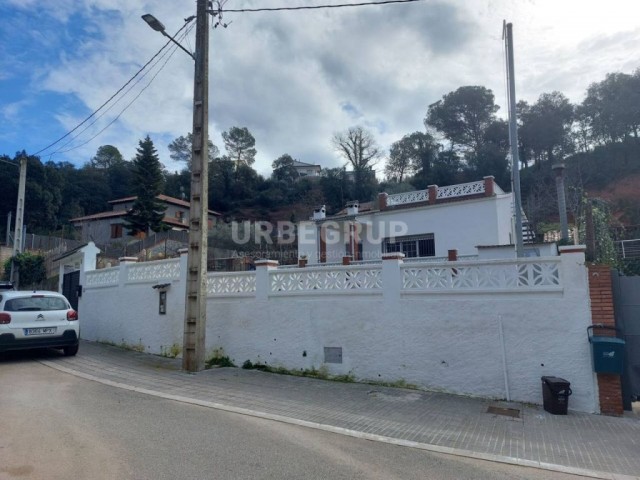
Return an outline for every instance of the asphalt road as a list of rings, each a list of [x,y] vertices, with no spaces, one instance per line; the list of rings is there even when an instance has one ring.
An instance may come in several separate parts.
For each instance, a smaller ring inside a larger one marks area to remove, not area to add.
[[[382,480],[407,479],[537,479],[544,480],[581,478],[546,471],[444,455],[369,441],[181,403],[107,386],[60,372],[38,363],[36,354],[0,354],[0,480],[31,479],[55,480],[73,478],[81,480],[122,479],[378,479]]]

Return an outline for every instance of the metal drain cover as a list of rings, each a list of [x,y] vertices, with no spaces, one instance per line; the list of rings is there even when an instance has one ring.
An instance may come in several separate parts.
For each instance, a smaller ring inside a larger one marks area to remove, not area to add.
[[[487,413],[499,415],[506,416],[514,418],[520,418],[520,410],[512,408],[499,407],[495,406],[488,406]]]

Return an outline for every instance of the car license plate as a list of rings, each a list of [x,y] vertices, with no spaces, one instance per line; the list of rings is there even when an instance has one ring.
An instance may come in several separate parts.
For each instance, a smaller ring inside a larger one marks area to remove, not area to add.
[[[42,327],[38,328],[25,328],[24,331],[24,335],[26,336],[39,335],[44,335],[55,334],[57,330],[57,327]]]

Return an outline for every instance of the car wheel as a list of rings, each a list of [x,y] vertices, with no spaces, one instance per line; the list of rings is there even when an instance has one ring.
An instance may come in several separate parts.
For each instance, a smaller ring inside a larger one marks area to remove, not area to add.
[[[74,356],[77,354],[79,347],[79,345],[74,345],[72,346],[68,346],[63,348],[64,354],[66,356]]]

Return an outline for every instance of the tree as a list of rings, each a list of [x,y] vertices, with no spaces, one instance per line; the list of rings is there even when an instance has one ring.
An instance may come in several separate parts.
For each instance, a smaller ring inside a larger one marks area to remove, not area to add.
[[[352,167],[354,172],[374,166],[382,155],[382,153],[371,133],[360,126],[350,127],[347,131],[335,134],[333,138],[333,145],[338,152]]]
[[[467,165],[467,172],[470,180],[476,180],[485,176],[494,176],[497,183],[505,189],[510,189],[510,168],[507,156],[509,149],[509,139],[508,126],[507,122],[501,120],[497,120],[488,126],[484,133],[482,145],[477,153],[469,155]]]
[[[415,176],[410,180],[413,186],[418,189],[426,189],[430,185],[437,185],[441,186],[452,185],[458,183],[462,180],[463,163],[458,153],[453,150],[444,150],[437,152],[430,171],[418,170]]]
[[[209,206],[215,210],[226,211],[232,207],[233,202],[232,193],[234,181],[234,173],[235,167],[233,161],[227,156],[218,157],[210,166],[209,171]]]
[[[410,175],[415,172],[419,172],[424,178],[429,177],[431,171],[438,152],[439,148],[433,137],[429,133],[415,132],[414,133],[406,135],[400,140],[392,144],[390,150],[389,159],[385,167],[385,173],[388,179],[395,179],[398,183],[402,183],[405,175]]]
[[[173,161],[184,163],[187,170],[191,170],[193,147],[193,136],[190,132],[185,136],[181,136],[173,140],[168,146],[170,153],[170,157]],[[208,141],[208,159],[211,164],[220,154],[218,147],[214,145],[210,139]]]
[[[134,186],[137,197],[130,212],[126,215],[125,224],[129,234],[134,235],[141,232],[147,234],[151,231],[158,232],[168,228],[163,222],[165,207],[157,198],[162,191],[164,181],[162,168],[152,141],[148,135],[144,140],[140,141],[136,156],[133,162]]]
[[[572,151],[573,145],[571,138],[571,129],[574,117],[574,107],[562,93],[555,91],[551,93],[542,93],[536,103],[530,106],[525,102],[519,102],[521,125],[519,131],[519,135],[524,150],[531,152],[535,164],[539,166],[541,161],[545,160],[551,163],[555,163],[556,159]],[[525,159],[530,156],[527,152]]]
[[[255,148],[255,139],[246,127],[231,127],[229,130],[222,133],[223,140],[229,157],[238,166],[242,164],[250,166],[255,162],[255,156],[257,152]]]
[[[99,169],[108,169],[125,161],[120,152],[115,146],[109,145],[103,145],[98,148],[95,156],[91,159],[89,163],[91,167]]]
[[[272,170],[273,168],[272,178],[277,181],[283,182],[287,185],[291,185],[300,177],[294,166],[295,161],[290,155],[285,153],[272,163]]]
[[[452,148],[460,148],[477,153],[484,142],[484,133],[487,128],[495,119],[495,114],[499,108],[494,101],[494,96],[491,90],[481,86],[462,86],[455,91],[447,94],[439,101],[429,106],[427,115],[424,121],[426,126],[434,128],[445,136],[451,143]]]
[[[375,172],[372,167],[377,163],[382,156],[382,152],[378,146],[372,134],[360,126],[348,128],[347,131],[335,134],[333,138],[333,145],[340,155],[352,166],[353,172],[353,185],[352,194],[354,198],[360,201],[367,201],[374,196],[377,185],[377,181],[375,176]]]
[[[603,81],[591,84],[587,91],[587,95],[582,104],[582,113],[588,118],[592,139],[600,143],[612,143],[623,139],[632,134],[638,141],[640,130],[640,69],[632,75],[621,73],[609,73]]]
[[[19,283],[18,287],[22,289],[34,288],[35,289],[40,287],[47,277],[47,273],[44,256],[27,252],[17,254],[13,257],[7,260],[4,265],[5,278],[8,278],[11,267],[13,261],[19,273]]]
[[[323,169],[320,184],[327,209],[330,211],[336,212],[343,208],[347,200],[351,198],[351,185],[348,180],[345,168],[335,168]]]

